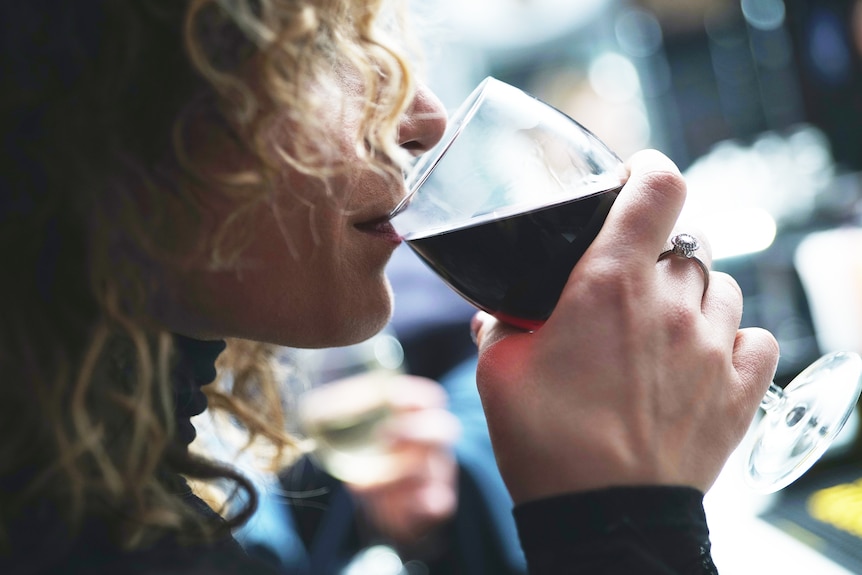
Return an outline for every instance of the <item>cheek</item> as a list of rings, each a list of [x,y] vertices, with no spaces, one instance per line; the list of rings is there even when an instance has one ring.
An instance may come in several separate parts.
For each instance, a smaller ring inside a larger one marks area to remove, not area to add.
[[[306,217],[294,217],[287,222],[290,248],[284,247],[280,255],[273,254],[255,259],[272,261],[278,257],[281,262],[270,267],[270,294],[266,299],[274,306],[270,309],[257,310],[265,317],[289,319],[291,345],[316,347],[348,345],[368,338],[384,327],[390,318],[392,306],[391,289],[384,273],[389,254],[373,249],[375,243],[353,229],[336,213],[319,209],[305,212]],[[260,250],[274,251],[273,244],[283,239],[262,237],[256,243]]]

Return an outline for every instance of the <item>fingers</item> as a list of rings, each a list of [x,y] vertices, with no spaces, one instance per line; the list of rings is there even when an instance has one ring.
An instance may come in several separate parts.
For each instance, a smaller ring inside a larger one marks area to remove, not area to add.
[[[348,484],[347,487],[356,501],[358,510],[365,516],[368,526],[384,537],[399,545],[410,545],[446,521],[455,513],[458,498],[457,481],[457,464],[453,456],[447,453],[434,453],[417,463],[413,474],[393,482],[371,488],[363,488]]]
[[[712,254],[708,239],[697,227],[679,222],[675,227],[662,252],[658,255],[657,268],[660,283],[665,284],[663,289],[672,289],[677,296],[687,302],[700,306],[701,302],[708,290],[711,280],[710,270],[712,265]],[[679,253],[691,248],[693,258]]]
[[[397,410],[404,411],[437,408],[445,408],[448,402],[448,398],[442,386],[435,381],[427,378],[406,374],[391,374],[388,400],[389,404]]]
[[[665,155],[653,150],[635,153],[628,163],[630,176],[610,212],[605,224],[590,249],[591,255],[598,258],[613,258],[621,262],[624,268],[635,273],[652,269],[668,238],[680,213],[685,199],[686,187],[678,168]]]
[[[731,349],[735,342],[736,334],[741,322],[743,309],[743,294],[737,282],[730,275],[720,272],[711,272],[711,279],[709,288],[702,297],[701,312],[714,330],[719,334],[727,334],[722,342]]]
[[[390,385],[387,401],[394,411],[393,417],[387,422],[381,432],[396,449],[408,449],[414,447],[449,449],[460,437],[461,427],[457,418],[447,410],[448,398],[442,386],[433,380],[427,378],[405,374],[395,376]]]
[[[447,449],[454,445],[461,433],[461,425],[457,418],[445,409],[424,409],[419,411],[414,411],[398,414],[386,423],[383,433],[392,444],[394,449],[402,449],[414,446],[421,447],[435,447]]]
[[[738,398],[741,405],[748,406],[750,413],[744,414],[746,420],[750,421],[774,376],[777,367],[779,356],[779,346],[774,336],[769,332],[760,328],[746,328],[738,331],[733,354],[733,363],[739,378],[740,384],[737,388],[739,394]]]
[[[692,236],[697,242],[698,247],[694,254],[705,264],[707,268],[712,268],[713,262],[712,248],[708,235],[696,224],[680,220],[676,224],[670,236],[663,247],[663,251],[672,248],[672,239],[678,235],[685,234]]]

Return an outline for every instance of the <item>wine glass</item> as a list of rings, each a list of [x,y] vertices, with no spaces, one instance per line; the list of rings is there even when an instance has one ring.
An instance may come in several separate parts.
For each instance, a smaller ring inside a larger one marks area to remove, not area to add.
[[[591,133],[565,114],[514,87],[490,77],[483,80],[452,117],[441,142],[420,158],[407,176],[408,194],[391,215],[391,223],[412,250],[464,299],[501,320],[526,329],[536,329],[549,317],[573,268],[598,233],[626,177],[619,157]],[[750,486],[762,491],[777,491],[799,477],[822,455],[851,414],[862,388],[862,359],[854,353],[842,352],[823,356],[783,390],[773,383],[761,404],[765,413],[758,426],[746,470]]]
[[[390,221],[409,246],[454,290],[471,303],[505,321],[527,329],[537,328],[548,318],[572,269],[599,231],[626,175],[621,159],[590,132],[559,111],[509,85],[487,77],[453,116],[439,145],[420,158],[406,180],[410,193],[394,211]]]
[[[405,373],[403,346],[394,334],[386,330],[359,344],[337,348],[293,350],[295,357],[310,388],[300,394],[296,415],[302,432],[307,438],[304,447],[315,462],[330,475],[355,486],[365,487],[378,485],[400,474],[404,466],[409,464],[387,438],[386,429],[394,414],[390,401],[393,386],[398,384],[397,377]],[[394,545],[363,522],[358,522],[358,535],[361,547],[339,572],[343,575],[367,574],[378,575],[401,575],[409,571]]]
[[[332,476],[357,486],[369,486],[381,483],[398,474],[405,463],[403,458],[387,439],[386,427],[394,413],[390,401],[393,386],[398,384],[397,377],[403,373],[403,348],[395,336],[385,331],[370,339],[352,346],[322,350],[296,350],[297,354],[312,387],[300,395],[296,416],[301,428],[308,439],[305,447],[316,462]]]
[[[862,358],[856,353],[840,351],[824,355],[793,379],[784,389],[772,382],[761,404],[763,415],[754,432],[746,467],[746,478],[749,484],[758,491],[773,492],[784,488],[805,473],[827,450],[854,410],[862,389]]]

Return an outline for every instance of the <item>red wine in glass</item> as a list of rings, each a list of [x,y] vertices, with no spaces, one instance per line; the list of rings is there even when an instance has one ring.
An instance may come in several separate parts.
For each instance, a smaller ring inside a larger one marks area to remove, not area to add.
[[[506,322],[527,329],[536,329],[548,319],[574,266],[598,234],[627,174],[619,157],[586,128],[562,112],[512,86],[487,77],[449,120],[446,133],[436,147],[421,157],[407,176],[408,195],[392,213],[391,224],[408,244],[448,285],[472,304]]]
[[[597,235],[620,189],[616,188],[511,215],[483,215],[451,229],[438,230],[428,235],[405,236],[408,245],[453,289],[475,306],[510,324],[527,329],[536,329],[549,317],[558,300],[571,271]]]

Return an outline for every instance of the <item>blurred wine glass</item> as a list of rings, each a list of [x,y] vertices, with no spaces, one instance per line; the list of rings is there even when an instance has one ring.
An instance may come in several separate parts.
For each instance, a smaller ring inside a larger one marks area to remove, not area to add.
[[[361,548],[339,573],[346,575],[422,575],[429,572],[425,563],[416,559],[405,562],[399,554],[400,542],[392,539],[370,518],[379,516],[370,506],[378,505],[379,499],[368,495],[376,490],[384,490],[422,466],[417,460],[417,450],[406,445],[395,429],[404,408],[396,395],[398,386],[407,385],[403,349],[397,338],[389,330],[354,346],[321,350],[296,350],[297,361],[310,387],[300,395],[297,410],[299,423],[309,454],[319,467],[343,482],[354,496],[354,502],[363,517],[356,522]]]
[[[303,433],[307,438],[306,448],[317,463],[331,475],[347,483],[363,487],[385,482],[399,473],[402,463],[397,449],[387,436],[386,428],[394,412],[391,404],[392,386],[397,384],[397,376],[403,374],[403,350],[395,335],[385,332],[354,346],[321,350],[300,350],[300,361],[312,387],[299,397],[298,420]]]

